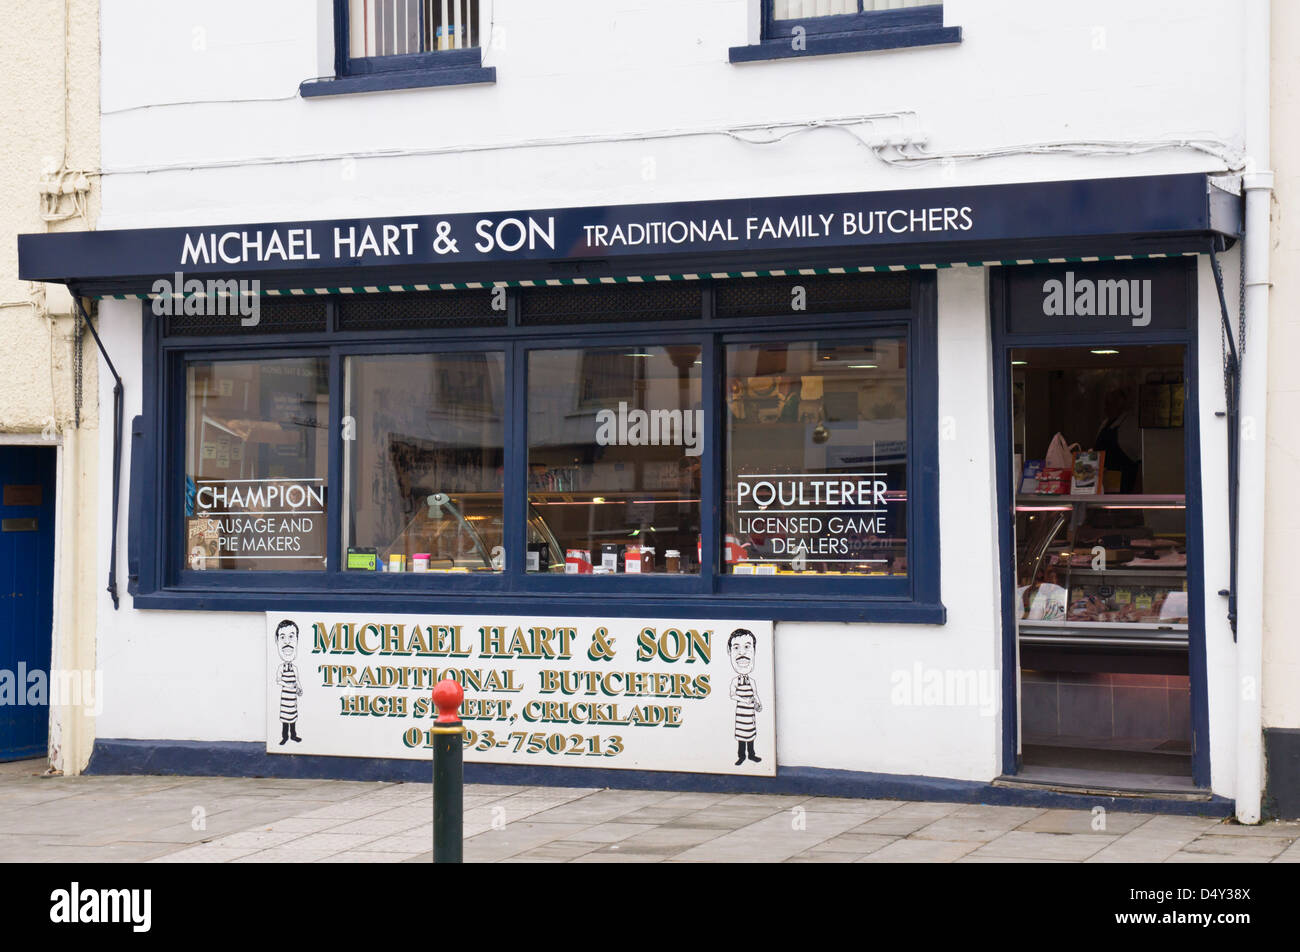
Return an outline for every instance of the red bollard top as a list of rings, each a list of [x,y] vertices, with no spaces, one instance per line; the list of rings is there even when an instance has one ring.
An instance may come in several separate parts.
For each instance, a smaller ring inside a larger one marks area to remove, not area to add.
[[[433,689],[433,702],[440,712],[436,723],[458,723],[460,719],[458,713],[458,709],[464,698],[464,691],[460,684],[452,678],[448,677],[440,681]]]

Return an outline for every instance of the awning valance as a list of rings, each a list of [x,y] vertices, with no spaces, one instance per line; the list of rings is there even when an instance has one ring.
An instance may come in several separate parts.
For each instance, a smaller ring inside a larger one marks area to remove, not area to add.
[[[1173,175],[619,206],[106,231],[19,236],[19,272],[22,279],[68,284],[82,294],[99,296],[148,295],[159,278],[257,279],[263,294],[307,294],[502,286],[529,286],[920,269],[957,266],[1123,259],[1200,252],[1239,233],[1240,198],[1216,186],[1206,174]]]
[[[479,290],[498,287],[553,287],[621,284],[650,284],[663,282],[833,275],[840,274],[891,273],[971,267],[994,267],[1164,259],[1199,254],[1195,251],[1183,252],[1086,256],[894,265],[874,265],[813,268],[607,276],[591,278],[569,278],[458,282],[444,282],[431,284],[375,285],[272,289],[263,290],[262,297],[297,297],[378,294],[463,290]],[[96,294],[96,297],[122,300],[147,300],[161,295],[152,293],[123,294]],[[206,296],[206,290],[198,290],[192,293],[181,291],[168,292],[174,297]],[[226,292],[219,292],[217,296],[226,296]]]

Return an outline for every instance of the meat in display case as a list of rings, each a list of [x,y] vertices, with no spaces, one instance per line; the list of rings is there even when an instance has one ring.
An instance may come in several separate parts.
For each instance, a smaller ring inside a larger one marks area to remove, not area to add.
[[[1178,649],[1187,647],[1188,610],[1185,496],[1179,495],[1024,495],[1017,497],[1016,511],[1018,632],[1023,644],[1076,644]]]

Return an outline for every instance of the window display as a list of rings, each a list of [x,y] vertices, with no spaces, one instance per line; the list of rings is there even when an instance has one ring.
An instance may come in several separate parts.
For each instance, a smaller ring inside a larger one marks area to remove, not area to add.
[[[908,447],[906,347],[901,339],[880,338],[863,340],[744,343],[726,349],[727,524],[721,563],[736,575],[844,574],[907,575],[906,487]]]
[[[325,569],[328,508],[327,475],[328,440],[325,431],[329,417],[328,361],[321,357],[268,361],[191,361],[186,368],[185,568],[198,571],[229,570],[319,571]]]
[[[530,572],[605,575],[699,574],[701,456],[704,452],[705,424],[702,403],[702,347],[694,343],[662,346],[623,345],[611,348],[532,350],[528,357],[528,463],[529,535],[526,570]]]
[[[501,572],[504,567],[503,534],[505,359],[501,352],[350,357],[346,362],[345,431],[343,440],[346,508],[342,536],[345,569],[402,572]]]

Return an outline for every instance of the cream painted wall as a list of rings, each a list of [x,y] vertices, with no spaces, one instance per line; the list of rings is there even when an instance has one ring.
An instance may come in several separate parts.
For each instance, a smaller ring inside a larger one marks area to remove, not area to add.
[[[43,171],[64,168],[94,173],[99,167],[99,7],[97,0],[28,0],[5,3],[0,20],[0,137],[5,159],[0,164],[0,391],[0,440],[31,439],[59,447],[57,541],[52,669],[81,672],[92,685],[95,667],[95,581],[99,574],[93,555],[98,513],[98,357],[89,335],[85,337],[84,390],[80,430],[74,427],[72,301],[62,287],[34,285],[17,279],[17,233],[82,230],[94,225],[99,209],[99,181],[92,173],[85,215],[50,224],[43,220],[39,189]],[[90,755],[94,721],[82,704],[51,709],[50,758],[53,766],[67,773],[79,772]]]
[[[1271,143],[1275,185],[1272,229],[1271,278],[1273,285],[1270,304],[1266,500],[1267,519],[1264,537],[1264,645],[1263,722],[1266,727],[1300,728],[1300,588],[1294,583],[1295,545],[1300,533],[1300,377],[1295,370],[1300,351],[1300,167],[1300,66],[1291,43],[1300,37],[1300,5],[1290,0],[1273,0],[1272,9],[1271,104]]]

